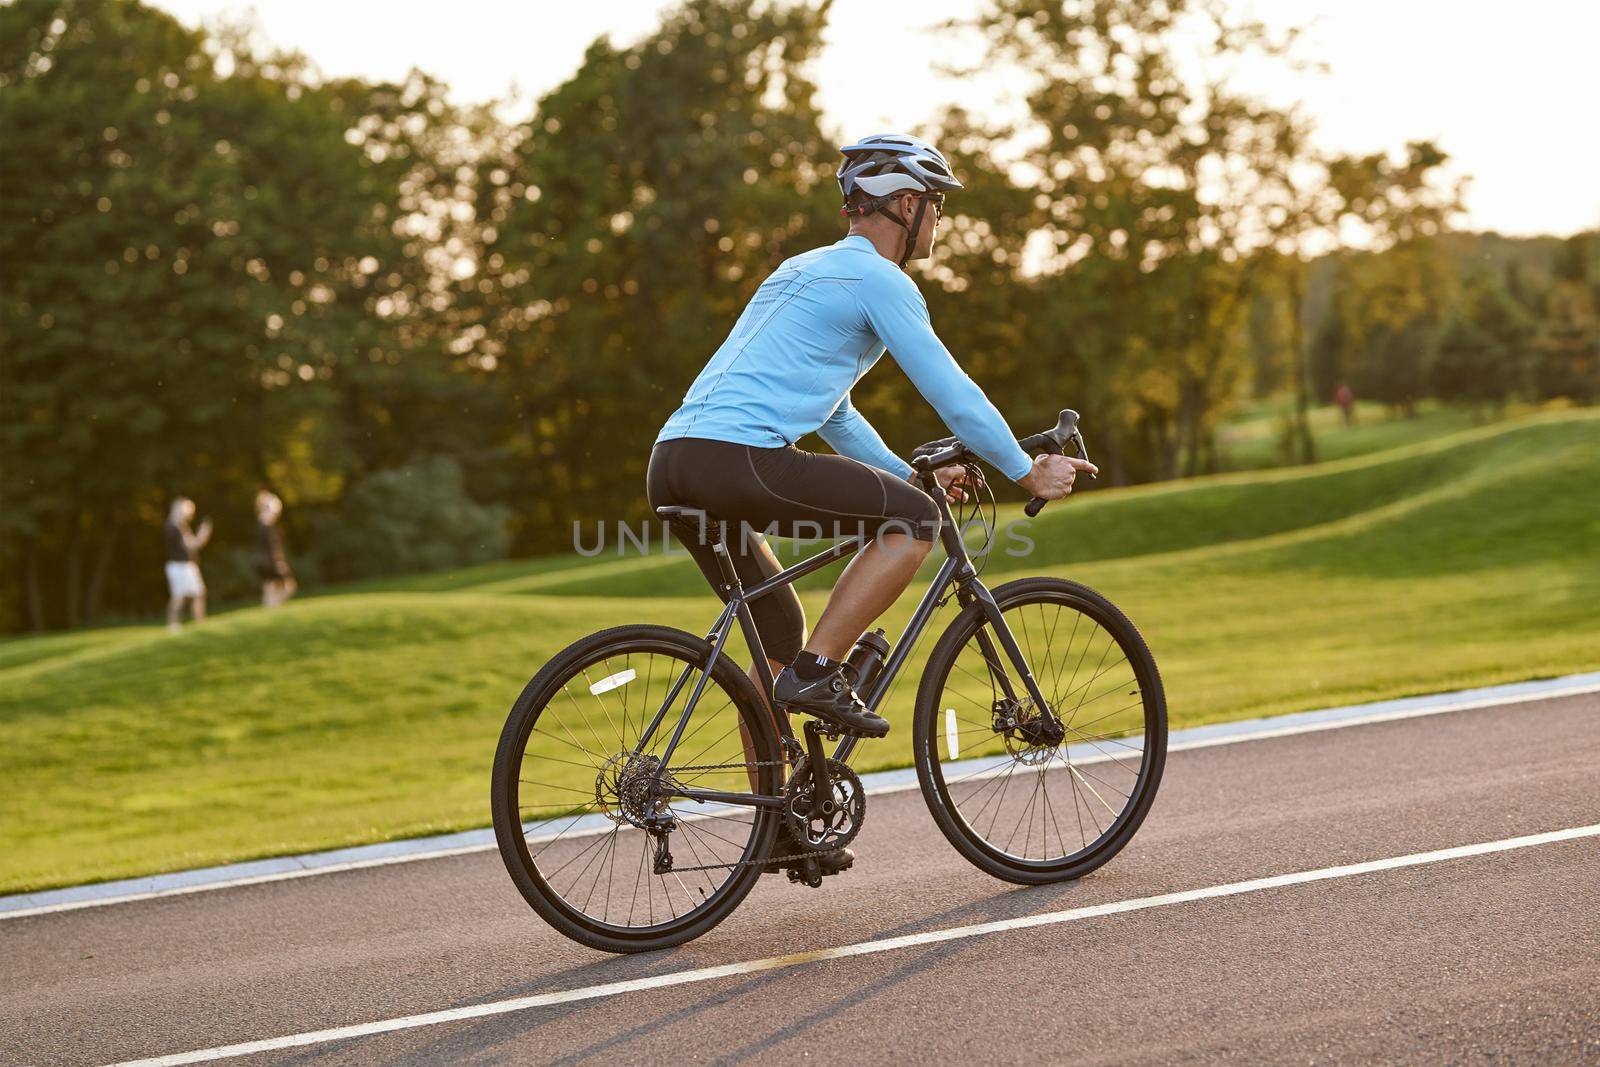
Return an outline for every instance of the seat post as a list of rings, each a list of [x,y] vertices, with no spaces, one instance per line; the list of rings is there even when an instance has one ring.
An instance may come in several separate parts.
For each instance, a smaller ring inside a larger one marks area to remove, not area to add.
[[[743,596],[743,590],[723,537],[718,536],[713,539],[711,546],[718,562],[724,582],[724,588],[728,596],[724,599],[731,599],[735,596]]]
[[[655,507],[656,514],[667,522],[685,543],[692,542],[711,547],[716,557],[723,581],[719,591],[726,594],[724,600],[743,595],[743,590],[726,546],[727,522],[701,508],[679,505]]]

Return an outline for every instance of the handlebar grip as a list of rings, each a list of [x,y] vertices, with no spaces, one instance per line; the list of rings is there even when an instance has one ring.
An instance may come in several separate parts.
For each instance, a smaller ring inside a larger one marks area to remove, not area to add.
[[[1044,439],[1035,444],[1035,450],[1054,455],[1064,455],[1065,451],[1062,443],[1048,433],[1040,436]],[[1034,496],[1025,507],[1025,514],[1030,518],[1035,517],[1048,501]],[[1066,423],[1069,413],[1074,423],[1077,417],[1075,412],[1063,411],[1061,423]]]

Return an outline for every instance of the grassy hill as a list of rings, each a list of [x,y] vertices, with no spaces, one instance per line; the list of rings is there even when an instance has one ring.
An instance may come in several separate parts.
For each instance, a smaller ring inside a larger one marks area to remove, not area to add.
[[[15,891],[487,824],[489,763],[503,716],[526,678],[555,650],[597,627],[653,620],[702,631],[716,605],[687,558],[656,555],[510,563],[386,583],[295,603],[278,612],[237,611],[174,637],[149,626],[0,642],[0,891]],[[1029,557],[990,556],[986,579],[1050,572],[1083,580],[1113,597],[1145,631],[1166,679],[1174,726],[1592,669],[1600,664],[1600,412],[1568,412],[1509,421],[1327,464],[1096,493],[1048,509],[1026,530],[1036,549]],[[886,711],[897,727],[887,741],[864,746],[857,764],[863,770],[909,763],[910,684],[901,684]],[[833,572],[814,579],[804,597],[814,619]],[[886,623],[893,635],[911,611],[909,596]]]
[[[1308,415],[1319,461],[1338,460],[1409,445],[1482,425],[1484,414],[1432,401],[1422,401],[1415,416],[1409,418],[1375,402],[1357,401],[1355,424],[1345,425],[1339,409],[1332,404],[1311,408]],[[1249,406],[1234,419],[1217,428],[1217,445],[1223,470],[1249,470],[1293,465],[1282,450],[1288,401],[1278,398]],[[1536,405],[1512,405],[1505,414],[1521,415],[1536,410]]]

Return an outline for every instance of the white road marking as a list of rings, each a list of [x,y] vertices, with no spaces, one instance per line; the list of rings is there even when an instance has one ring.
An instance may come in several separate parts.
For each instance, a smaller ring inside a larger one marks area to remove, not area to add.
[[[492,828],[450,835],[291,856],[227,866],[204,872],[188,871],[0,898],[0,922],[10,919],[281,881],[495,850]],[[1412,718],[1553,699],[1600,692],[1600,675],[1592,673],[1467,691],[1480,694],[1470,699],[1449,701],[1450,693],[1282,715],[1287,725],[1272,725],[1275,719],[1245,720],[1175,731],[1169,736],[1169,753]],[[906,769],[862,775],[869,797],[919,788],[913,771]],[[287,869],[243,873],[278,864],[292,865]],[[958,764],[946,765],[946,774],[960,772]],[[603,832],[606,826],[572,834]]]
[[[457,1008],[127,1062],[115,1067],[152,1067],[205,1062],[345,1040],[701,982],[834,960],[1174,905],[1424,865],[1598,836],[1600,823],[1536,834],[1327,868],[1316,869],[1010,919],[937,930],[788,955],[675,972],[638,979],[581,987]]]

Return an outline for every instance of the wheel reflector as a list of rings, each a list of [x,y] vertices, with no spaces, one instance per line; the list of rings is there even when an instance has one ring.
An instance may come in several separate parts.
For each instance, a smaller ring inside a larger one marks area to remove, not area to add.
[[[625,670],[608,676],[589,686],[589,691],[593,696],[616,689],[636,679],[636,671],[632,669]]]
[[[956,715],[953,708],[945,708],[945,725],[947,745],[950,758],[955,759],[959,757],[959,734]]]

